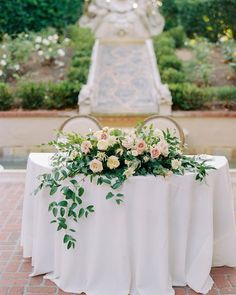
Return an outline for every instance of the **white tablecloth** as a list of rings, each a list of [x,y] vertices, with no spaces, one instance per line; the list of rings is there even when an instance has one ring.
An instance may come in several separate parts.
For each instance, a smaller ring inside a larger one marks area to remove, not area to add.
[[[50,224],[52,217],[48,210],[48,205],[52,200],[46,188],[40,191],[37,196],[31,195],[37,185],[37,175],[51,171],[49,161],[51,154],[34,154],[29,155],[24,202],[22,228],[22,244],[24,257],[32,257],[33,275],[49,273],[47,277],[54,281],[64,291],[76,293],[84,292],[88,295],[169,295],[175,294],[172,286],[181,286],[188,285],[197,292],[205,294],[211,289],[213,282],[209,274],[212,266],[236,266],[236,236],[233,207],[233,199],[229,177],[227,160],[223,157],[215,157],[211,163],[218,169],[210,171],[205,183],[196,182],[194,173],[188,173],[183,176],[173,176],[168,179],[153,176],[141,177],[131,177],[123,186],[121,190],[125,195],[125,202],[119,206],[112,200],[105,200],[105,196],[110,187],[93,185],[88,180],[83,183],[87,193],[84,198],[88,204],[95,204],[96,212],[87,219],[82,219],[78,225],[77,242],[75,250],[67,250],[62,241],[63,233],[57,232],[54,224]]]

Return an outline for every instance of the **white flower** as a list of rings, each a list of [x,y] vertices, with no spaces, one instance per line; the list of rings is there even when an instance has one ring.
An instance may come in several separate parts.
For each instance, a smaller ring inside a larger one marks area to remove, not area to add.
[[[155,129],[153,134],[155,135],[153,136],[160,138],[161,140],[164,136],[163,131],[159,129]]]
[[[39,50],[41,46],[38,44],[36,44],[35,47],[36,50]]]
[[[7,57],[6,53],[5,55],[4,53],[2,56],[3,59],[6,59]]]
[[[131,153],[133,156],[138,156],[138,154],[139,154],[137,150],[132,150]]]
[[[116,137],[114,136],[109,136],[108,139],[109,145],[112,146],[116,143]]]
[[[131,149],[134,145],[134,139],[131,137],[130,136],[126,137],[122,142],[122,145],[127,149]]]
[[[95,159],[91,161],[89,165],[90,170],[94,173],[102,172],[103,168],[102,162],[97,159]]]
[[[7,64],[7,63],[3,58],[0,62],[1,67],[2,66],[6,66]]]
[[[57,41],[59,38],[60,37],[56,34],[55,33],[52,37],[53,39]]]
[[[126,177],[127,178],[133,175],[135,172],[134,168],[130,167],[128,169],[123,172],[125,173],[123,173]]]
[[[102,151],[106,151],[109,145],[107,140],[99,140],[97,144],[98,149]]]
[[[108,168],[113,169],[117,168],[118,166],[119,168],[120,163],[118,157],[114,156],[110,156],[107,161],[107,164]]]
[[[38,50],[38,54],[39,56],[43,56],[44,54],[44,53],[41,49],[39,52]]]
[[[90,141],[84,141],[83,143],[82,141],[81,147],[81,151],[86,154],[89,153],[89,152],[92,147],[92,145]]]
[[[37,36],[35,40],[36,43],[41,43],[42,41],[42,37],[41,36]]]
[[[169,145],[165,139],[161,139],[160,143],[159,141],[158,144],[156,146],[161,152],[162,155],[166,157],[168,156],[169,152]]]
[[[52,52],[52,48],[49,48],[48,51],[51,52]]]
[[[70,160],[72,160],[72,161],[78,156],[78,152],[75,150],[73,150],[70,155]]]
[[[65,55],[65,51],[62,49],[58,49],[58,51],[57,52],[59,56],[64,57]]]
[[[69,38],[65,38],[64,41],[65,43],[69,43],[70,41],[70,39]]]
[[[49,35],[51,36],[48,36],[48,40],[51,41],[53,40],[53,36]]]
[[[51,43],[50,42],[48,39],[43,39],[42,43],[47,46]]]
[[[176,170],[181,167],[182,161],[177,159],[173,159],[171,162],[171,165],[174,170]]]
[[[20,69],[20,65],[18,64],[17,63],[14,67],[16,71],[19,71]]]
[[[3,76],[3,72],[4,71],[0,70],[0,77]]]

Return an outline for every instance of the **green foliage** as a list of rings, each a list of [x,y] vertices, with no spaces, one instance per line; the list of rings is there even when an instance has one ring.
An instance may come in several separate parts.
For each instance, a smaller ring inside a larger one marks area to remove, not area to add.
[[[186,39],[186,34],[183,27],[182,26],[178,26],[178,27],[173,28],[168,31],[168,34],[174,39],[176,48],[178,48],[183,47]]]
[[[21,32],[32,31],[39,31],[42,29],[50,26],[62,30],[69,24],[76,22],[82,13],[82,9],[83,1],[81,0],[23,0],[25,1],[19,0],[0,0],[0,34],[7,33],[11,35],[14,35]]]
[[[13,102],[14,101],[13,96],[8,86],[4,83],[0,83],[0,110],[3,111],[11,109]]]
[[[71,66],[68,72],[68,77],[69,81],[74,82],[72,83],[86,84],[89,71],[90,64],[93,46],[94,44],[94,37],[90,30],[82,28],[80,28],[77,26],[69,26],[68,31],[68,37],[73,41],[74,45],[74,55],[72,58]]]
[[[73,84],[67,81],[62,81],[64,82],[56,83],[52,83],[52,82],[47,85],[47,90],[46,92],[44,104],[45,108],[50,109],[59,109],[72,108],[76,106],[77,105],[78,97],[79,92],[81,87],[81,84],[76,83],[78,84],[73,83]]]
[[[184,73],[173,68],[167,68],[162,71],[162,79],[164,83],[182,83],[186,81],[186,77]]]
[[[160,68],[162,71],[167,68],[172,68],[177,70],[181,70],[182,68],[182,63],[180,59],[175,55],[163,55],[158,57],[158,64]]]
[[[206,39],[199,39],[191,40],[188,44],[188,45],[191,49],[193,54],[193,58],[190,60],[184,63],[184,70],[190,81],[205,85],[205,86],[209,85],[209,82],[212,74],[213,68],[209,61],[209,56],[212,45],[213,44],[209,43]]]
[[[206,96],[211,97],[212,100],[219,101],[226,101],[231,102],[229,101],[236,102],[236,87],[230,86],[225,86],[223,87],[211,87],[207,88],[205,92],[206,92]]]
[[[229,63],[233,70],[236,72],[236,41],[231,39],[232,40],[227,40],[220,42],[220,46],[226,62]],[[227,38],[225,37],[224,37],[222,38]]]
[[[225,35],[225,33],[233,34],[234,38],[236,37],[235,0],[168,0],[164,0],[161,10],[166,19],[166,29],[168,30],[178,25],[182,25],[186,33],[190,37],[197,35],[209,38],[212,41],[217,41],[220,35]]]
[[[207,99],[206,97],[203,89],[196,86],[197,85],[186,83],[182,83],[184,84],[170,84],[169,86],[172,94],[173,102],[173,106],[175,109],[190,110],[198,110],[203,108],[205,103]]]
[[[21,104],[24,109],[38,109],[43,108],[44,104],[44,101],[46,93],[46,88],[45,84],[32,82],[23,82],[25,83],[19,85],[18,88],[17,95],[20,100]]]

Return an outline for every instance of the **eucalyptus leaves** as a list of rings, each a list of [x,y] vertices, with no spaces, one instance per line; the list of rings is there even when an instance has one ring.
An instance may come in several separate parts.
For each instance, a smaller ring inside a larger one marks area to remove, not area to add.
[[[52,158],[52,172],[48,174],[44,174],[40,176],[40,184],[36,192],[45,187],[49,188],[49,193],[53,200],[49,205],[48,210],[52,213],[53,219],[51,222],[57,224],[57,231],[64,230],[64,241],[68,249],[75,247],[76,240],[73,236],[77,224],[81,218],[86,218],[95,211],[94,204],[87,204],[84,199],[85,191],[83,185],[84,180],[89,177],[91,182],[96,181],[96,185],[109,185],[111,190],[105,196],[107,200],[114,200],[119,206],[124,200],[124,196],[120,191],[116,192],[129,177],[139,175],[144,176],[148,175],[161,176],[168,178],[174,174],[183,175],[185,171],[191,171],[196,173],[196,180],[202,181],[207,174],[207,170],[214,168],[206,164],[206,161],[197,160],[193,157],[183,156],[180,143],[176,137],[171,135],[169,131],[165,132],[153,128],[153,126],[143,126],[141,123],[135,130],[128,132],[118,129],[111,129],[106,127],[99,131],[89,134],[85,137],[78,134],[60,134],[59,140],[48,143],[55,147],[57,151]]]

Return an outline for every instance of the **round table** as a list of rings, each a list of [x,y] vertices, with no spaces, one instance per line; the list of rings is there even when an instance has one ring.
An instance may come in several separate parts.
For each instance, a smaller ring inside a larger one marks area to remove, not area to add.
[[[106,200],[105,196],[110,189],[107,185],[98,186],[86,179],[83,184],[85,191],[84,199],[86,203],[95,205],[95,213],[88,218],[80,220],[75,235],[77,242],[75,249],[67,250],[63,242],[63,232],[57,232],[54,224],[50,224],[52,217],[48,210],[48,205],[52,200],[47,189],[41,190],[36,197],[31,194],[38,185],[37,175],[51,171],[50,160],[52,154],[38,153],[31,153],[28,160],[23,212],[22,235],[23,257],[32,257],[33,275],[45,274],[63,290],[67,292],[77,293],[84,292],[88,295],[174,295],[174,290],[171,286],[183,286],[188,285],[197,292],[207,294],[213,284],[210,274],[211,267],[226,265],[236,267],[236,235],[234,219],[233,200],[227,159],[223,157],[214,157],[209,164],[215,166],[217,170],[210,170],[205,182],[195,181],[195,173],[187,173],[183,176],[174,175],[167,179],[160,177],[149,176],[143,177],[139,176],[129,178],[120,189],[125,196],[125,202],[118,206],[114,200]]]

